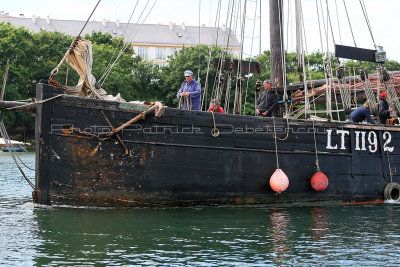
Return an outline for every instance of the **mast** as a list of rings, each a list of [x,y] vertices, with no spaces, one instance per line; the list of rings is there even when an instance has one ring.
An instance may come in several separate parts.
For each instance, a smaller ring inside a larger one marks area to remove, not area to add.
[[[270,0],[269,3],[270,37],[270,64],[271,72],[270,76],[273,88],[274,87],[283,85],[282,53],[285,53],[282,50],[283,37],[282,35],[283,31],[282,20],[282,0]]]

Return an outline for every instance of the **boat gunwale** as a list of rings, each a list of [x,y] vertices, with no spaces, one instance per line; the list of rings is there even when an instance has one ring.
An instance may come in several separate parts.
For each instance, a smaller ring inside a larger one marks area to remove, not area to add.
[[[147,109],[149,105],[143,104],[126,102],[122,102],[79,97],[79,96],[64,95],[56,99],[53,100],[64,106],[79,106],[76,102],[77,99],[87,102],[88,101],[93,103],[93,106],[85,106],[82,108],[96,109],[100,109],[126,112],[139,113]],[[400,126],[392,125],[388,126],[357,123],[338,121],[314,121],[316,127],[333,128],[359,129],[362,130],[389,131],[400,131]],[[174,115],[187,115],[194,114],[201,115],[208,114],[211,112],[203,111],[184,110],[177,108],[165,106],[161,114],[162,116],[169,115],[167,111],[177,112],[181,112]],[[259,117],[251,115],[213,113],[214,115],[223,116],[240,119],[249,119],[270,122],[274,121],[272,117]],[[298,119],[275,117],[275,120],[280,123],[285,122],[289,122],[289,125],[301,125],[313,127],[313,120],[307,119]],[[125,108],[121,107],[121,102],[124,105],[130,106],[133,108]],[[104,109],[104,105],[108,105],[108,107]],[[74,100],[71,104],[70,100]],[[97,105],[101,103],[103,105]]]

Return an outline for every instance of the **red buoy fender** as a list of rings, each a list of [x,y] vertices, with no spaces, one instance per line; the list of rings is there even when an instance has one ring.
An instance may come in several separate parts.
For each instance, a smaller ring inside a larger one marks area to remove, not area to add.
[[[311,185],[314,190],[319,191],[323,191],[327,188],[329,183],[328,178],[325,174],[321,172],[318,172],[314,174],[311,179]]]
[[[270,186],[275,192],[280,193],[284,191],[288,188],[289,184],[289,180],[286,174],[280,169],[276,169],[272,176],[270,178],[270,182],[269,180]]]

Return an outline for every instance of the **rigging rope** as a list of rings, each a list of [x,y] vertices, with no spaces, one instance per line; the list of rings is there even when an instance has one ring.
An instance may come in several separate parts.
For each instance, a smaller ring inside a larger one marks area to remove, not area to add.
[[[361,69],[360,74],[360,76],[364,90],[365,91],[371,113],[375,115],[376,117],[378,114],[378,107],[377,103],[376,98],[371,87],[370,81],[368,75],[368,74],[365,69]]]
[[[308,70],[309,74],[309,76],[308,80],[310,81],[312,81],[312,71],[310,71],[311,67],[310,66],[310,59],[308,50],[307,39],[306,31],[304,21],[304,19],[302,19],[302,32],[303,30],[302,36],[304,37],[305,53],[306,57],[307,55],[307,68],[303,65],[304,73],[303,71],[304,79],[306,79],[306,70]],[[311,82],[311,87],[313,95],[312,94],[313,99],[312,101],[314,108],[314,113],[316,109],[316,108],[314,100],[314,84]],[[300,8],[301,13],[301,17],[304,18],[301,3],[300,4],[301,10]],[[309,102],[310,105],[310,100],[308,100]],[[309,110],[311,110],[310,108],[309,106]]]
[[[333,81],[333,74],[331,58],[331,54],[329,48],[329,32],[328,34],[330,22],[329,17],[329,9],[327,0],[326,1],[327,16],[326,21],[326,26],[325,23],[325,18],[322,6],[322,0],[320,0],[321,10],[324,22],[324,31],[326,39],[326,46],[327,52],[326,50],[327,62],[326,69],[328,77],[328,86],[327,88],[329,92],[329,105],[331,110],[331,97],[332,87],[333,89],[336,108],[336,112],[338,121],[340,121],[340,118],[338,105],[336,93],[336,88]],[[333,37],[333,32],[331,27],[332,35]]]
[[[287,102],[288,98],[287,91],[286,69],[286,59],[284,43],[284,35],[282,23],[284,18],[283,19],[282,4],[282,0],[277,0],[281,2],[278,5],[279,26],[280,32],[279,32],[281,40],[280,44],[281,46],[282,59],[281,63],[282,67],[282,81],[284,89],[284,93],[283,98],[285,105],[285,111],[286,117],[288,112]]]
[[[400,102],[398,98],[397,94],[392,81],[391,76],[388,72],[387,74],[386,68],[380,66],[379,71],[380,77],[385,89],[386,89],[389,104],[396,113],[396,116],[400,116]]]
[[[305,61],[304,52],[304,46],[303,33],[305,32],[303,15],[301,3],[300,1],[296,1],[296,18],[298,15],[298,19],[297,23],[299,24],[298,28],[299,40],[300,38],[299,43],[300,57],[297,59],[301,62],[301,66],[303,78],[304,93],[305,99],[305,105],[304,110],[305,118],[307,118],[309,113],[310,107],[308,93],[308,88],[306,80],[307,80]]]
[[[319,32],[320,36],[321,50],[323,57],[324,72],[326,87],[326,93],[325,91],[326,99],[326,109],[327,115],[329,120],[332,119],[331,102],[331,97],[330,84],[328,80],[328,77],[326,69],[327,62],[326,64],[326,59],[322,37],[322,33],[321,26],[319,9],[318,0],[316,0],[316,6],[318,22]],[[321,7],[321,13],[322,11],[322,5]]]
[[[254,38],[256,21],[257,15],[257,11],[258,1],[256,0],[255,2],[256,4],[253,23],[253,28],[251,41],[250,52],[250,59],[248,73],[250,73],[251,64],[253,61],[253,50]],[[245,114],[246,110],[247,95],[248,95],[249,80],[250,75],[248,75],[247,80],[245,92],[245,96],[243,105],[244,109],[243,110],[243,114]],[[259,37],[261,40],[261,35]],[[261,56],[261,53],[258,55]],[[261,20],[261,16],[259,19]]]
[[[259,96],[260,88],[262,87],[262,83],[260,78],[260,74],[259,73],[258,79],[256,83],[255,94],[254,103],[254,107],[256,107],[256,104]],[[259,1],[260,5],[260,20],[259,27],[260,35],[259,44],[259,48],[260,62],[261,60],[261,45],[262,41],[261,37],[262,29],[262,16],[261,8],[262,4],[261,0]]]
[[[354,44],[355,47],[357,47],[355,39],[352,28],[349,16],[347,9],[347,7],[345,1],[346,0],[343,0],[343,2],[345,9],[348,22],[350,29]]]
[[[342,44],[342,40],[341,31],[340,22],[338,12],[337,4],[337,0],[335,0],[336,15],[338,27],[339,34],[340,44]]]
[[[369,32],[371,36],[375,49],[377,49],[377,46],[375,42],[374,37],[372,33],[372,29],[370,24],[368,16],[365,5],[364,0],[359,0],[364,16],[365,19],[369,30]]]
[[[226,113],[229,113],[230,95],[232,79],[232,71],[229,71],[228,78],[227,87],[226,85],[225,102],[224,109]],[[231,9],[230,20],[228,36],[226,44],[224,56],[227,53],[230,39],[232,26],[233,18],[234,17],[233,15],[235,11],[235,1],[232,1],[232,5]],[[222,71],[222,65],[221,67],[221,73]],[[237,24],[235,23],[234,23],[235,25]],[[222,96],[222,91],[221,94]]]
[[[229,71],[227,79],[226,91],[225,94],[225,100],[224,109],[227,114],[229,112],[230,96],[230,92],[232,81],[232,71]]]
[[[242,55],[242,47],[244,39],[244,34],[242,34],[242,30],[243,30],[242,26],[243,24],[239,22],[240,18],[245,19],[245,17],[242,18],[240,15],[241,13],[241,0],[239,0],[237,8],[237,13],[235,17],[235,28],[234,32],[235,32],[235,36],[239,36],[236,34],[237,32],[237,28],[239,23],[240,31],[240,35],[239,33],[240,39],[239,57],[235,80],[235,89],[234,100],[233,104],[234,104],[233,110],[233,114],[237,114],[238,110],[237,111],[238,105],[239,93],[240,89],[239,84],[239,79],[241,72],[241,64],[240,60]]]
[[[329,21],[329,25],[331,30],[332,39],[334,44],[336,43],[335,41],[332,25],[330,15],[328,3],[328,0],[326,0],[327,14],[327,21]]]
[[[101,85],[102,86],[116,63],[128,47],[132,46],[131,45],[130,43],[125,43],[123,47],[121,49],[115,60],[109,68],[105,72],[104,80],[102,80]],[[136,23],[138,24],[139,21],[147,7],[150,0],[147,0],[146,4],[139,17]],[[143,24],[154,7],[157,1],[158,0],[155,0],[153,4],[145,18],[142,22],[141,24]]]
[[[336,67],[336,72],[337,76],[339,89],[341,98],[345,112],[348,116],[350,114],[351,110],[351,97],[350,86],[345,86],[347,85],[345,81],[345,71],[343,67],[338,67],[337,69]]]
[[[212,45],[209,49],[208,59],[206,76],[205,83],[204,93],[202,97],[201,106],[201,110],[208,110],[207,109],[207,104],[208,98],[207,100],[208,88],[208,83],[209,73],[211,61],[212,54],[213,50],[213,46]],[[215,45],[217,48],[218,40],[218,36],[219,28],[216,26],[219,25],[219,21],[221,5],[221,0],[219,0],[218,3],[216,19],[215,18],[214,26],[216,33],[216,45]],[[217,23],[218,20],[218,25]]]
[[[135,11],[138,4],[139,0],[137,0],[132,12],[129,18],[128,22],[125,27],[123,34],[124,37],[125,35],[125,34]],[[117,50],[115,49],[112,56],[111,57],[107,65],[105,70],[99,80],[99,82],[101,82],[105,75],[107,71],[108,70],[111,63]],[[117,47],[119,47],[123,39],[121,37],[118,42]]]
[[[61,66],[67,57],[69,53],[70,50],[72,50],[80,36],[90,19],[93,14],[97,8],[101,0],[99,0],[94,8],[88,18],[78,35],[67,50],[64,56],[56,67],[56,68],[52,70],[50,75],[49,79],[57,75]]]
[[[215,78],[213,87],[212,96],[213,99],[217,99],[220,103],[221,102],[224,86],[224,82],[225,80],[224,75],[222,72],[224,66],[225,60],[227,54],[226,52],[226,48],[225,51],[222,47],[220,54],[220,60],[218,65],[217,72],[218,73]],[[231,19],[230,24],[230,26],[226,29],[230,31],[228,31],[228,43],[229,41],[229,37],[231,33],[231,25],[234,1],[230,0],[228,4],[228,10],[226,16],[226,24],[224,25],[228,25],[229,19]],[[218,22],[219,24],[220,15],[218,15]],[[225,112],[228,113],[227,109]],[[228,15],[231,13],[231,16]]]
[[[99,81],[100,82],[101,80],[101,86],[103,85],[109,74],[116,63],[122,55],[126,49],[131,45],[125,42],[121,49],[116,58],[109,68],[104,71],[103,75]],[[145,9],[146,9],[149,2],[149,0],[147,0],[146,4],[136,23],[138,23],[140,19],[143,14]],[[136,4],[135,7],[131,15],[132,16],[135,9],[136,9]]]
[[[247,0],[244,1],[243,13],[243,17],[241,25],[241,36],[242,36],[241,40],[240,55],[238,63],[238,69],[236,75],[235,95],[234,102],[234,114],[241,114],[242,101],[243,89],[243,78],[241,74],[242,72],[243,47],[244,43],[244,36],[246,17],[247,4]]]
[[[357,92],[355,84],[356,86],[356,71],[354,67],[353,69],[353,81],[354,87],[353,85],[354,89],[354,102],[356,109],[358,105],[357,104]],[[350,82],[350,79],[349,80]]]
[[[101,0],[99,0],[94,8],[91,13],[84,25],[78,35],[79,36],[80,36],[86,26],[89,21],[91,17],[95,11]]]
[[[201,0],[199,0],[199,6],[198,11],[199,9],[198,16],[199,21],[198,30],[198,40],[199,38],[198,43],[198,81],[199,83],[201,88],[200,79],[200,50],[201,40],[200,42],[201,34],[201,23],[200,19],[201,5]]]

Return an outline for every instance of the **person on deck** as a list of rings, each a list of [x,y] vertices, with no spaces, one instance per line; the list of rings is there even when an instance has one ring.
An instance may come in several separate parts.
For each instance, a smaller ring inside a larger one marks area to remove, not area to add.
[[[201,90],[200,84],[197,81],[193,80],[193,72],[189,70],[184,71],[185,80],[177,93],[177,98],[180,99],[181,107],[182,109],[191,110],[200,110],[200,106]]]
[[[392,108],[390,108],[386,100],[387,93],[385,92],[384,92],[380,95],[379,106],[379,124],[386,124],[388,119],[390,119],[391,115],[389,114],[392,112]]]
[[[256,103],[256,116],[259,116],[272,117],[273,113],[274,112],[275,112],[278,105],[278,102],[277,95],[271,92],[271,83],[269,80],[265,80],[263,83],[265,90],[261,93],[259,98]]]
[[[363,106],[361,106],[354,110],[350,115],[351,120],[355,123],[359,123],[365,120],[369,123],[372,124],[371,113],[370,115],[369,105],[368,101],[366,101]]]
[[[209,109],[206,111],[210,112],[213,111],[211,112],[221,113],[225,113],[224,109],[221,107],[219,102],[217,101],[219,100],[214,99],[212,100],[211,100]]]

